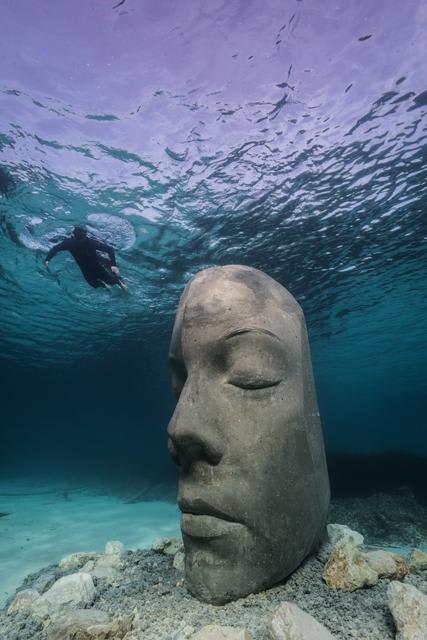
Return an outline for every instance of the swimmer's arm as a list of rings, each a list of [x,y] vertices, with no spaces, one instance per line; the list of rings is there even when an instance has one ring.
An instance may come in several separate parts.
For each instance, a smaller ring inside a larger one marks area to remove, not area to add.
[[[110,259],[111,267],[117,267],[116,262],[115,252],[113,247],[112,246],[102,242],[98,241],[96,241],[96,250],[100,251],[104,253],[107,253]]]
[[[63,251],[68,249],[68,244],[67,240],[65,240],[53,246],[49,251],[45,258],[45,265],[47,268],[49,262],[58,252]]]

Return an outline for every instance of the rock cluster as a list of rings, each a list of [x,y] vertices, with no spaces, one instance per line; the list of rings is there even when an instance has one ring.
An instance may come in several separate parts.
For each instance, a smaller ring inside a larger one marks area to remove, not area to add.
[[[427,640],[427,597],[424,579],[426,568],[424,552],[413,549],[406,563],[399,557],[382,550],[365,550],[361,534],[339,524],[330,528],[329,539],[317,557],[311,558],[282,585],[221,607],[200,603],[189,595],[184,586],[182,573],[184,557],[181,540],[166,538],[156,541],[152,551],[127,552],[118,540],[106,544],[105,553],[73,554],[26,582],[26,588],[18,592],[6,611],[0,613],[1,640],[335,640]],[[370,581],[373,586],[369,589],[359,589],[362,582],[366,587]],[[332,589],[325,581],[325,571],[330,580]],[[318,559],[328,557],[326,565]],[[348,588],[357,585],[351,593]],[[391,580],[386,576],[398,576]]]
[[[343,525],[332,524],[328,526],[328,534],[329,542],[326,548],[330,553],[323,572],[323,578],[328,586],[332,588],[350,592],[363,587],[369,587],[375,585],[381,577],[385,577],[400,580],[408,573],[408,568],[403,558],[396,554],[381,550],[364,551],[362,547],[364,540],[363,536]]]
[[[105,554],[98,554],[94,552],[84,552],[74,553],[62,559],[58,566],[61,571],[78,571],[59,578],[42,595],[35,589],[24,589],[18,593],[6,612],[11,616],[26,612],[42,621],[48,640],[92,640],[121,639],[131,628],[131,619],[121,617],[112,619],[108,614],[95,608],[87,608],[93,603],[96,593],[94,578],[102,577],[110,581],[114,578],[121,563],[121,557],[126,548],[120,541],[111,541],[106,543]]]

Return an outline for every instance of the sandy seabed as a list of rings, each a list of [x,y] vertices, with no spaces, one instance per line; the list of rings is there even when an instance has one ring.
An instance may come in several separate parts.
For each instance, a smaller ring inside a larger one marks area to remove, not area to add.
[[[288,601],[296,604],[326,626],[338,640],[390,640],[395,637],[394,625],[387,603],[388,579],[382,579],[374,587],[349,593],[331,590],[322,580],[323,560],[318,557],[309,558],[286,582],[267,591],[218,607],[199,602],[186,591],[182,572],[173,566],[173,557],[156,553],[149,548],[157,537],[179,536],[179,511],[174,504],[160,501],[140,502],[129,504],[116,497],[96,494],[87,490],[68,490],[62,486],[38,486],[4,482],[0,487],[0,513],[10,513],[0,518],[0,545],[1,607],[9,601],[17,588],[37,588],[67,574],[57,566],[61,558],[76,551],[103,551],[105,542],[112,539],[121,540],[127,549],[119,575],[113,584],[102,578],[96,579],[96,598],[92,606],[113,616],[134,616],[137,611],[141,621],[141,637],[145,640],[170,640],[187,636],[185,630],[196,631],[208,623],[245,627],[256,640],[264,639],[267,621],[281,602]],[[404,490],[391,494],[377,494],[368,498],[333,500],[329,521],[347,524],[365,535],[365,543],[407,555],[413,546],[427,551],[427,508],[417,502],[409,491]],[[0,613],[1,640],[47,640],[44,626],[27,616],[8,617],[4,608]],[[404,580],[426,593],[427,587],[425,576],[408,575]]]
[[[0,514],[10,514],[0,517],[0,608],[4,606],[27,575],[59,561],[63,557],[76,551],[87,550],[101,552],[109,539],[120,539],[127,549],[148,549],[157,537],[179,535],[179,511],[176,505],[160,501],[141,502],[129,504],[119,498],[81,489],[70,489],[65,485],[30,482],[4,482],[0,483]]]

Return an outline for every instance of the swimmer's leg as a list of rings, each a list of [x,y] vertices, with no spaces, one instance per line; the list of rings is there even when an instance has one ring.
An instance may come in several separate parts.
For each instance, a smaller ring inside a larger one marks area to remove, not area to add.
[[[98,278],[98,282],[99,282],[101,287],[106,289],[110,291],[112,290],[112,286],[103,281],[99,279]]]
[[[128,292],[128,287],[124,281],[120,279],[119,279],[117,283],[123,291]]]

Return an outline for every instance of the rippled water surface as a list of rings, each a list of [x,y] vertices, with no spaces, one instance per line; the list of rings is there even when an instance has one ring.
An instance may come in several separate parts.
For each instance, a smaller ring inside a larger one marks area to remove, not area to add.
[[[4,361],[44,368],[126,348],[144,350],[163,359],[178,297],[192,273],[212,264],[244,263],[262,269],[283,283],[303,305],[310,331],[320,400],[327,418],[326,429],[331,446],[342,449],[351,438],[354,448],[383,448],[385,437],[391,446],[427,452],[423,426],[425,419],[426,304],[427,176],[426,129],[427,95],[427,2],[423,0],[284,0],[183,0],[59,1],[1,0],[0,159],[0,253],[1,339]],[[71,257],[59,253],[47,274],[42,261],[50,246],[70,232],[75,223],[85,223],[93,234],[117,246],[119,266],[130,287],[129,295],[93,290],[85,283]]]

